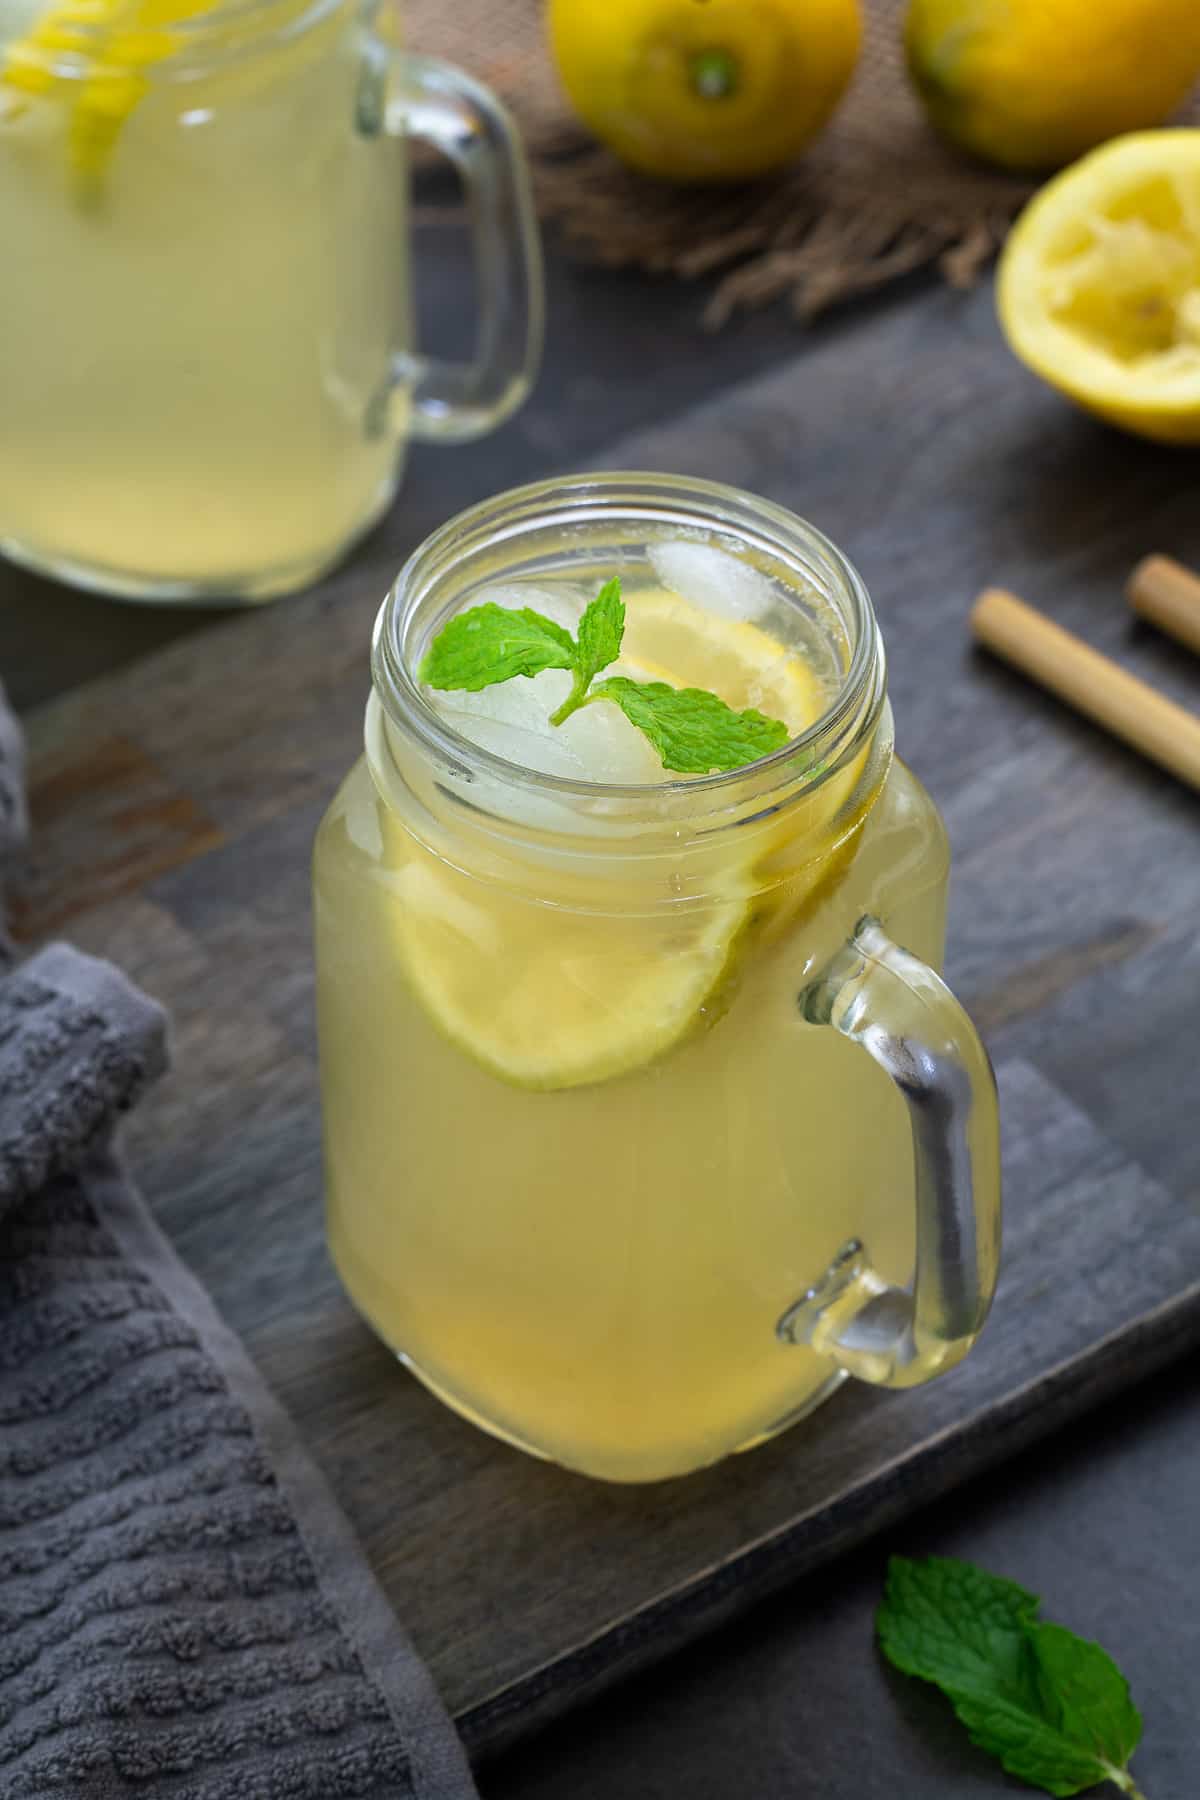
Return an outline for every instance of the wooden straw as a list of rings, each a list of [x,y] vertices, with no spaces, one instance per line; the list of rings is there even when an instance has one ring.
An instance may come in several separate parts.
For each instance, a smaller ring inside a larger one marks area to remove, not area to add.
[[[971,615],[972,630],[979,641],[1072,706],[1193,787],[1200,788],[1200,720],[1003,589],[987,589],[979,596]]]
[[[1126,591],[1130,604],[1138,614],[1194,651],[1200,653],[1200,578],[1176,561],[1161,555],[1152,555],[1142,560],[1130,575]]]

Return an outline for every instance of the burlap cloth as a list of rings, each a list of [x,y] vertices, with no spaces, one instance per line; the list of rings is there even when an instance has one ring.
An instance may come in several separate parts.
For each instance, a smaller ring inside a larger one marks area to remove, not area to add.
[[[726,190],[678,188],[631,174],[592,141],[571,117],[545,46],[540,0],[403,0],[411,48],[446,57],[481,77],[506,100],[520,121],[533,162],[539,209],[581,254],[608,265],[631,265],[684,277],[719,276],[706,316],[710,325],[721,325],[733,311],[787,295],[801,319],[933,262],[954,284],[969,285],[999,245],[1032,185],[957,155],[933,134],[908,83],[900,34],[907,0],[862,0],[866,27],[862,55],[850,89],[832,122],[798,163],[775,178]],[[1200,123],[1200,106],[1194,99],[1187,118]],[[579,5],[604,5],[607,0],[578,0]]]

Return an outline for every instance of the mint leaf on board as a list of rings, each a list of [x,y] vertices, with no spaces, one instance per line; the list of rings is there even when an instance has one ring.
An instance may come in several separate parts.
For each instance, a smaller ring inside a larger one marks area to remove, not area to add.
[[[1123,1771],[1142,1736],[1143,1720],[1131,1697],[1128,1682],[1103,1648],[1052,1622],[1039,1622],[1028,1630],[1038,1669],[1038,1679],[1044,1707],[1062,1733],[1072,1740],[1090,1744],[1107,1765]]]
[[[1038,1597],[965,1561],[932,1558],[920,1563],[896,1557],[890,1561],[886,1596],[876,1616],[882,1652],[899,1670],[937,1685],[946,1694],[975,1744],[998,1758],[1007,1772],[1055,1796],[1068,1797],[1110,1781],[1134,1800],[1144,1800],[1126,1766],[1141,1737],[1142,1723],[1123,1676],[1103,1650],[1062,1627],[1037,1620]]]
[[[989,1694],[1000,1679],[1015,1692],[1024,1693],[1024,1641],[1022,1622],[1036,1618],[1040,1598],[1011,1582],[964,1562],[934,1557],[918,1562],[894,1556],[889,1563],[886,1598],[876,1618],[881,1645],[887,1658],[901,1671],[941,1685],[968,1690],[976,1683]]]
[[[532,677],[548,669],[574,669],[576,658],[575,644],[570,632],[553,620],[527,607],[515,611],[489,602],[452,617],[436,636],[420,666],[420,678],[435,689],[476,691],[519,676]]]
[[[610,677],[591,690],[586,702],[608,699],[618,705],[628,719],[644,733],[659,754],[665,769],[681,773],[705,773],[734,770],[786,745],[791,737],[787,726],[752,709],[737,712],[713,694],[696,688],[676,689],[663,682],[640,683],[624,677]]]

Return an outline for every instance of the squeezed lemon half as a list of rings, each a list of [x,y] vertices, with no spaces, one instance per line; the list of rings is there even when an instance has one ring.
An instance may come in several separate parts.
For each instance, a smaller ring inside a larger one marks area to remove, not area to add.
[[[421,851],[389,879],[396,894],[396,940],[406,981],[444,1036],[496,1076],[527,1089],[560,1090],[605,1080],[641,1067],[673,1048],[722,1009],[752,910],[757,885],[753,871],[731,844],[719,884],[728,899],[647,908],[645,894],[630,897],[630,909],[590,914],[529,902],[476,881]],[[816,673],[800,658],[751,623],[718,619],[666,591],[631,597],[620,663],[636,678],[708,687],[738,709],[751,706],[784,720],[795,736],[819,718],[829,700]],[[750,834],[755,862],[764,854],[764,836]]]
[[[1013,350],[1036,373],[1091,412],[1134,433],[1164,442],[1200,444],[1200,129],[1139,132],[1112,141],[1063,172],[1036,196],[1015,225],[997,272],[997,306],[1002,327]]]

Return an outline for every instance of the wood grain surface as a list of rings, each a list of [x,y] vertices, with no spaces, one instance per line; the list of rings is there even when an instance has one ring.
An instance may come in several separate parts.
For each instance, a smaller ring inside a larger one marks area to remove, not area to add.
[[[1183,456],[1121,440],[1073,414],[1017,371],[998,341],[985,300],[938,294],[884,317],[861,322],[667,423],[580,457],[596,466],[670,469],[732,481],[784,502],[825,528],[859,563],[875,596],[889,650],[899,746],[944,808],[956,853],[948,975],[988,1033],[1002,1072],[1008,1200],[1007,1264],[994,1317],[973,1358],[946,1380],[904,1397],[844,1388],[817,1417],[771,1445],[688,1481],[645,1490],[609,1490],[519,1456],[460,1423],[400,1372],[342,1300],[322,1250],[307,891],[308,846],[325,802],[359,750],[369,624],[413,528],[411,512],[384,527],[349,566],[309,596],[214,628],[47,706],[31,721],[36,847],[22,921],[31,937],[52,928],[117,959],[174,1011],[175,1074],[134,1120],[130,1153],[160,1218],[289,1406],[476,1749],[495,1745],[697,1632],[1200,1341],[1200,1134],[1179,1127],[1195,1085],[1200,800],[967,646],[969,602],[989,580],[1011,587],[1190,707],[1200,702],[1200,662],[1128,621],[1122,576],[1149,549],[1200,562],[1194,466]]]

